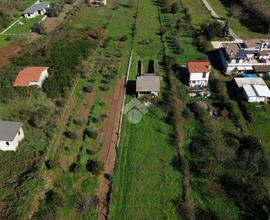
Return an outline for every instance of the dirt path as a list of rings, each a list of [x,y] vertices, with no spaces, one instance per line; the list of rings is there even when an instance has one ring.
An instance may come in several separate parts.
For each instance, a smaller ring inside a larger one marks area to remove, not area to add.
[[[105,175],[111,175],[113,172],[115,163],[116,155],[116,148],[118,139],[120,134],[118,133],[120,125],[121,111],[124,96],[125,86],[125,76],[124,76],[117,81],[113,95],[111,99],[110,106],[107,114],[108,116],[105,123],[105,129],[102,135],[102,139],[103,147],[99,155],[100,161],[104,162],[104,170],[99,179],[100,185],[98,193],[99,200],[99,220],[103,220],[107,219],[107,215],[109,210],[108,203],[110,201],[111,183]]]

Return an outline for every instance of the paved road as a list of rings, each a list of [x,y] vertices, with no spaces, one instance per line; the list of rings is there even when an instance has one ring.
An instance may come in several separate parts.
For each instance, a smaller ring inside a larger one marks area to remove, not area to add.
[[[214,10],[208,2],[207,0],[201,0],[202,2],[210,13],[211,13],[212,17],[213,17],[219,22],[223,24],[225,24],[225,22]],[[230,30],[229,31],[231,36],[236,40],[241,40],[241,39],[230,27]]]

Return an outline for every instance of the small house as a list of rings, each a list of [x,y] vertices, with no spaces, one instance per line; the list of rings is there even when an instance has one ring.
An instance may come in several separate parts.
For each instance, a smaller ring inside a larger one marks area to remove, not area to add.
[[[17,148],[20,142],[23,140],[24,136],[23,130],[22,128],[23,124],[20,122],[1,121],[0,122],[0,150],[5,151],[16,151]]]
[[[189,62],[188,63],[189,82],[189,87],[192,88],[196,88],[200,89],[201,88],[208,87],[209,75],[210,75],[211,67],[209,61],[191,61]]]
[[[89,0],[89,3],[98,4],[103,5],[107,5],[107,0]]]
[[[158,96],[160,92],[160,76],[158,76],[155,74],[143,74],[145,75],[138,76],[136,80],[136,91],[138,95],[138,98],[145,94],[150,94],[153,96]]]
[[[50,7],[50,3],[46,2],[38,2],[32,5],[23,12],[22,15],[23,17],[28,19],[38,17],[36,16],[44,15],[49,8]]]
[[[37,86],[41,88],[44,80],[48,77],[48,68],[50,67],[27,67],[19,72],[16,79],[13,84],[13,87],[24,87],[33,86]]]
[[[237,86],[240,91],[240,95],[243,95],[246,101],[247,100],[249,102],[266,102],[269,100],[270,96],[270,91],[263,79],[258,77],[256,78],[239,78],[239,77],[234,79]]]

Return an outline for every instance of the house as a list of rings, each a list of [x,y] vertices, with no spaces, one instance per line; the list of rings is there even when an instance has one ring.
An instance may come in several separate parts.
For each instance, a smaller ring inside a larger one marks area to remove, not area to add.
[[[197,60],[199,61],[189,61],[187,65],[187,67],[189,78],[188,76],[189,82],[189,92],[190,96],[195,96],[199,95],[204,96],[209,96],[210,94],[210,92],[208,86],[209,78],[211,70],[211,66],[209,62],[210,61],[203,61]]]
[[[249,102],[266,102],[269,100],[270,96],[270,91],[263,79],[258,77],[256,78],[252,78],[238,77],[234,79],[234,80],[240,92],[240,94],[243,94],[245,99]]]
[[[42,87],[42,84],[44,80],[48,77],[48,68],[50,67],[27,67],[19,72],[16,79],[13,84],[13,87],[26,87],[34,85],[35,86]]]
[[[136,82],[136,91],[138,95],[138,98],[145,94],[150,94],[154,96],[158,96],[160,92],[160,76],[158,76],[155,74],[149,74],[149,73],[137,77]]]
[[[38,17],[36,16],[44,15],[49,8],[50,7],[50,3],[46,2],[38,2],[32,5],[23,12],[22,15],[23,17],[28,19]]]
[[[211,67],[209,61],[189,61],[187,67],[188,67],[189,79],[189,87],[192,88],[199,88],[208,87],[209,75],[210,75]]]
[[[232,41],[234,42],[219,42],[219,44],[215,43],[215,48],[218,49],[219,55],[223,70],[226,75],[238,74],[242,74],[248,71],[252,71],[254,67],[265,66],[270,66],[270,41],[263,39],[251,39],[253,40],[248,40],[240,42]]]
[[[98,4],[103,5],[107,5],[107,0],[89,0],[89,3]]]
[[[23,140],[24,136],[23,130],[22,128],[23,124],[19,122],[1,121],[0,122],[0,150],[5,151],[16,151],[17,148],[20,142]]]

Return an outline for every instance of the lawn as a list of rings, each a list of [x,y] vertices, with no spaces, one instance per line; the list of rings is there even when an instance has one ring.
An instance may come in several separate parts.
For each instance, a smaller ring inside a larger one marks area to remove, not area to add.
[[[182,3],[184,7],[188,8],[190,14],[192,19],[192,25],[196,27],[198,27],[203,23],[207,23],[213,20],[210,14],[204,6],[201,0],[192,0],[194,1],[186,0],[182,0]]]
[[[110,208],[110,219],[179,219],[178,207],[182,192],[182,177],[177,167],[178,156],[176,147],[171,144],[171,135],[173,131],[172,126],[165,122],[166,115],[157,104],[153,104],[149,108],[147,114],[143,115],[142,120],[137,124],[131,124],[128,119],[127,115],[124,115],[120,145],[118,149],[115,173],[113,177],[113,185],[112,202]],[[137,64],[138,60],[142,60],[145,65],[144,69],[147,69],[149,59],[155,59],[159,74],[164,75],[162,68],[158,65],[162,58],[162,44],[158,33],[160,28],[159,19],[158,6],[151,1],[139,1],[135,40],[134,57],[131,73],[129,80],[135,80],[137,72]],[[136,96],[133,95],[127,95],[126,103]],[[162,89],[166,88],[166,83],[162,80]],[[147,20],[148,28],[145,28],[145,21]]]
[[[230,16],[228,11],[225,7],[221,2],[221,0],[208,0],[209,3],[213,8],[219,16],[225,19],[229,19],[229,21],[234,32],[242,38],[245,39],[254,38],[258,38],[258,36],[262,37],[266,37],[266,35],[264,34],[253,31],[247,26],[240,22],[240,20],[234,17]]]

